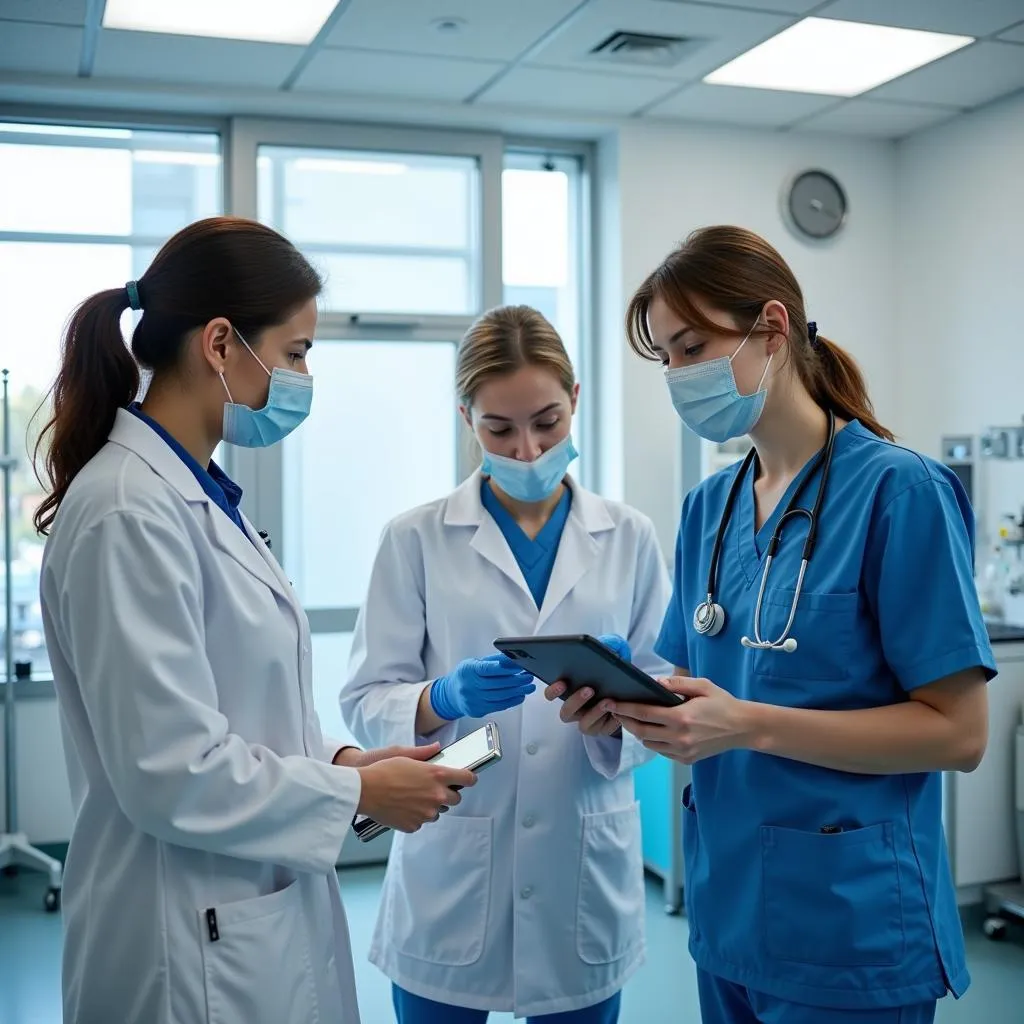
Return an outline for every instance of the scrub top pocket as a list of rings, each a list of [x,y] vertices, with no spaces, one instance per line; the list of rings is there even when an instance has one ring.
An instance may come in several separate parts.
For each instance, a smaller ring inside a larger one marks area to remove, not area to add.
[[[843,967],[896,966],[904,960],[905,940],[901,885],[892,824],[884,823],[832,834],[768,826],[761,827],[765,943],[768,954],[777,960],[810,965]]]
[[[809,593],[805,591],[800,596],[794,621],[789,633],[798,643],[796,651],[758,650],[753,651],[753,666],[756,673],[766,677],[840,682],[849,679],[855,627],[857,619],[859,596],[856,592],[840,593]],[[794,593],[793,588],[774,588],[764,594],[761,618],[761,636],[766,640],[774,640],[781,636],[789,617]]]

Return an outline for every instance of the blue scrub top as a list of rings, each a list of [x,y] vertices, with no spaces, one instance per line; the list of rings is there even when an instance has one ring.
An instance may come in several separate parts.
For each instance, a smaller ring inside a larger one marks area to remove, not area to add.
[[[242,489],[212,460],[205,470],[192,455],[170,434],[158,423],[141,410],[139,403],[132,403],[129,407],[129,411],[146,423],[162,438],[194,475],[204,492],[239,528],[248,537],[238,508],[243,495]]]
[[[490,487],[486,478],[481,482],[481,502],[498,525],[517,562],[538,609],[542,607],[545,594],[552,572],[560,540],[571,507],[571,489],[565,486],[561,497],[547,522],[535,538],[531,539],[521,528],[510,513],[500,502]]]
[[[690,949],[699,969],[790,1002],[833,1008],[883,1008],[930,1001],[950,990],[959,997],[970,983],[943,831],[941,774],[864,775],[841,772],[746,750],[732,750],[696,763],[684,798],[683,827],[686,907],[690,923]],[[764,550],[791,495],[811,467],[804,468],[765,525],[756,532],[753,477],[742,484],[724,539],[716,597],[726,612],[725,629],[715,637],[700,637],[692,627],[693,611],[706,595],[709,563],[726,496],[740,467],[730,467],[698,485],[684,501],[675,559],[673,598],[656,647],[657,654],[745,699],[794,707],[843,710],[887,705],[909,699],[908,692],[956,672],[980,666],[991,679],[995,665],[973,580],[974,519],[965,492],[953,473],[934,461],[882,440],[854,421],[836,435],[833,462],[815,548],[791,633],[799,643],[794,653],[745,649],[739,638],[751,634]],[[762,612],[762,637],[778,638],[788,617],[808,520],[789,521],[772,566]],[[818,482],[811,479],[800,500],[806,508],[814,504]]]

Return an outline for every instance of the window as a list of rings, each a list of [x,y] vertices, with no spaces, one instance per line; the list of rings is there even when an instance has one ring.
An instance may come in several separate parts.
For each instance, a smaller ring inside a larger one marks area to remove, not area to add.
[[[262,146],[258,150],[258,198],[260,219],[285,233],[326,276],[327,285],[323,301],[325,309],[366,313],[468,315],[480,309],[479,178],[477,162],[473,158]]]
[[[560,333],[577,373],[581,373],[581,323],[583,304],[581,253],[582,241],[581,165],[578,157],[552,157],[512,151],[507,154],[502,178],[503,250],[503,292],[505,304],[528,304],[544,314]]]
[[[381,530],[390,519],[417,505],[446,495],[457,483],[457,421],[452,390],[455,358],[455,343],[431,342],[336,341],[319,339],[309,358],[316,380],[316,396],[309,421],[284,442],[283,535],[288,570],[302,602],[309,608],[345,607],[355,609],[363,602]]]
[[[11,395],[11,449],[18,462],[13,477],[13,570],[15,659],[31,662],[34,676],[45,677],[50,671],[43,643],[38,591],[42,541],[33,530],[31,518],[42,496],[28,454],[48,416],[44,398],[58,367],[62,329],[73,308],[92,292],[116,286],[141,274],[166,238],[189,222],[221,211],[221,142],[216,134],[0,123],[0,308],[4,309],[3,345]]]
[[[560,334],[583,388],[588,387],[586,349],[584,342],[587,295],[585,188],[582,157],[576,155],[564,156],[512,150],[506,154],[502,179],[502,250],[503,302],[530,305],[544,314]],[[593,437],[587,419],[592,413],[596,391],[586,394],[573,431],[582,456],[572,471],[587,483],[589,467],[596,462],[581,439]]]

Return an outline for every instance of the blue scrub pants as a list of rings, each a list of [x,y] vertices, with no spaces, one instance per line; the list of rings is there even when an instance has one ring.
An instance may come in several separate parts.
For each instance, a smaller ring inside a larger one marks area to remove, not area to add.
[[[489,1015],[488,1011],[446,1005],[410,993],[393,984],[392,989],[394,1007],[398,1024],[485,1024]],[[578,1010],[528,1017],[528,1024],[609,1024],[618,1024],[621,993],[617,993],[604,1002]]]
[[[932,1024],[936,1010],[935,1001],[909,1006],[881,1009],[831,1009],[786,1002],[769,995],[744,988],[698,969],[698,985],[702,1024]]]

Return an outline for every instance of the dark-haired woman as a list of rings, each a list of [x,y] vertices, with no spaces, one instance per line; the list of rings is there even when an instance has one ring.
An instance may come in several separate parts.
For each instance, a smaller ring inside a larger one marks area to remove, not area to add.
[[[720,226],[696,232],[643,283],[630,305],[626,328],[635,351],[662,362],[672,402],[687,427],[713,442],[749,434],[754,447],[745,462],[708,478],[685,498],[678,538],[673,599],[655,650],[678,668],[666,686],[688,699],[675,710],[619,705],[614,712],[652,750],[693,765],[692,785],[683,796],[686,903],[704,1024],[927,1024],[946,990],[959,997],[969,980],[941,821],[942,771],[971,771],[983,756],[987,735],[986,681],[996,673],[972,578],[973,519],[965,493],[952,472],[896,444],[873,415],[861,375],[851,357],[807,322],[802,293],[789,267],[768,243],[747,231]]]
[[[210,459],[220,441],[248,447],[271,446],[304,421],[313,395],[305,360],[316,328],[317,273],[287,240],[255,222],[221,217],[196,223],[169,240],[139,281],[92,296],[79,307],[68,326],[48,434],[49,495],[37,514],[37,528],[49,533],[41,584],[44,621],[60,708],[76,818],[65,868],[64,1020],[78,1024],[193,1024],[198,1021],[299,1024],[358,1021],[348,934],[334,867],[356,810],[411,832],[459,799],[450,786],[473,784],[473,775],[423,763],[438,747],[364,752],[325,739],[312,706],[309,626],[297,598],[267,547],[239,510],[240,490]],[[128,351],[118,325],[126,308],[143,310]],[[154,374],[143,402],[136,405],[140,365]]]

